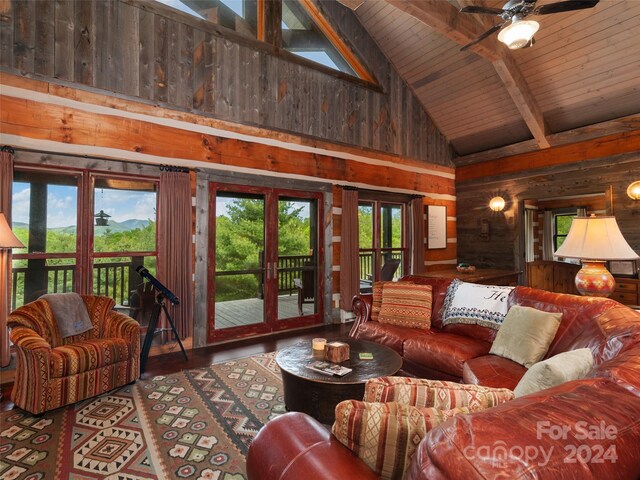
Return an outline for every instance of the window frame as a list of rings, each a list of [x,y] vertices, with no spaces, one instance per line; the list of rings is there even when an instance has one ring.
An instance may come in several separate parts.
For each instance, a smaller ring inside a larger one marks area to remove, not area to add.
[[[281,8],[272,8],[275,2],[268,0],[258,0],[258,25],[257,38],[248,37],[228,28],[194,16],[154,0],[148,0],[149,9],[161,15],[170,17],[215,36],[226,39],[258,51],[278,57],[286,61],[318,70],[324,73],[353,83],[379,93],[384,93],[383,89],[377,80],[369,71],[365,64],[343,38],[328,21],[322,13],[311,1],[304,1],[313,6],[323,20],[331,29],[334,33],[328,38],[340,52],[344,47],[350,54],[348,61],[353,69],[359,74],[360,70],[364,72],[361,78],[304,58],[286,50],[281,45],[281,29],[270,37],[267,31],[267,25],[273,23],[270,18],[274,12],[281,12]],[[351,60],[351,58],[358,62],[355,66]],[[335,45],[338,39],[342,46]]]
[[[568,230],[566,234],[558,234],[558,219],[561,217],[568,217],[575,218],[577,215],[577,211],[572,212],[561,211],[557,212],[554,212],[553,217],[554,224],[553,229],[553,240],[554,252],[558,250],[559,246],[557,240],[561,238],[566,239],[568,232]]]
[[[361,248],[358,244],[358,257],[363,252],[373,252],[372,281],[378,281],[383,266],[382,262],[385,252],[392,252],[400,250],[402,259],[400,268],[401,276],[406,274],[409,270],[410,256],[408,235],[410,218],[409,214],[411,198],[407,198],[403,195],[395,195],[387,192],[359,191],[358,208],[362,205],[372,205],[372,211],[373,229],[372,236],[373,244],[371,248]],[[382,209],[386,206],[397,206],[401,208],[401,246],[396,248],[392,247],[382,247]],[[359,273],[362,281],[362,272]]]
[[[161,264],[158,255],[158,222],[156,217],[155,251],[94,252],[94,194],[95,178],[110,178],[126,180],[152,182],[156,184],[156,213],[158,200],[159,184],[159,177],[144,175],[135,175],[124,173],[103,171],[98,169],[84,169],[75,167],[59,166],[40,166],[27,163],[15,162],[13,171],[21,171],[48,174],[56,173],[62,175],[77,176],[77,190],[76,251],[72,253],[13,253],[12,258],[16,260],[71,258],[75,260],[73,291],[82,294],[93,294],[93,266],[95,258],[107,258],[116,256],[131,257],[156,257],[156,265]],[[12,288],[12,302],[15,294]]]

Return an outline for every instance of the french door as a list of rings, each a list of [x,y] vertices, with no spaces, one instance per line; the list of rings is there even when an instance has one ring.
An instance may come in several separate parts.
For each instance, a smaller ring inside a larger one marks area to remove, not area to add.
[[[323,249],[320,237],[319,220],[322,216],[322,194],[263,187],[221,184],[210,182],[209,220],[208,301],[207,342],[231,338],[236,338],[314,324],[322,322],[323,310],[322,293],[323,289],[322,274]]]

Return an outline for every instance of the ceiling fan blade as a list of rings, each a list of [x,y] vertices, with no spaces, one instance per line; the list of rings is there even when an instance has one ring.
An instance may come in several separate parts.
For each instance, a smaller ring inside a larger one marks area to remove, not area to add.
[[[592,8],[596,6],[599,2],[599,0],[567,0],[567,1],[543,5],[537,8],[533,12],[534,14],[543,15],[564,12]]]
[[[480,6],[466,6],[460,9],[460,13],[484,14],[494,15],[501,16],[504,12],[504,10],[496,8]]]
[[[483,40],[492,34],[500,29],[506,22],[504,22],[494,26],[471,42],[461,48],[460,51],[464,51]]]

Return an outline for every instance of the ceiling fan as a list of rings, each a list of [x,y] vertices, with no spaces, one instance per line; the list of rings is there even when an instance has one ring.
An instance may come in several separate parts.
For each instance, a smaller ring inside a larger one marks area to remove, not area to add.
[[[478,43],[497,31],[501,30],[497,39],[504,43],[511,49],[515,49],[532,46],[535,41],[533,37],[539,27],[538,22],[524,19],[531,15],[544,15],[591,8],[598,4],[599,0],[570,0],[542,5],[536,8],[536,0],[509,0],[501,9],[497,8],[481,6],[465,6],[459,11],[463,13],[482,14],[502,17],[502,22],[494,26],[461,49],[463,51]],[[512,22],[508,26],[502,29],[508,22]]]

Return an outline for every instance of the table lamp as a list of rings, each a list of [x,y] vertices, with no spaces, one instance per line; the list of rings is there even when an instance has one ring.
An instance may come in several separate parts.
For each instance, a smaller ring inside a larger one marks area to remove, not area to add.
[[[578,290],[582,295],[605,297],[609,296],[615,289],[615,280],[605,266],[605,261],[612,260],[634,260],[640,258],[630,247],[622,235],[614,216],[597,217],[593,215],[589,217],[575,217],[565,240],[554,254],[559,257],[580,259],[582,263],[582,268],[575,277],[575,283]]]
[[[22,243],[13,233],[3,213],[0,213],[0,333],[1,345],[0,343],[1,354],[0,365],[4,367],[10,363],[9,347],[7,326],[8,304],[9,293],[8,271],[9,267],[8,262],[9,257],[8,253],[11,248],[20,248],[25,246]]]

